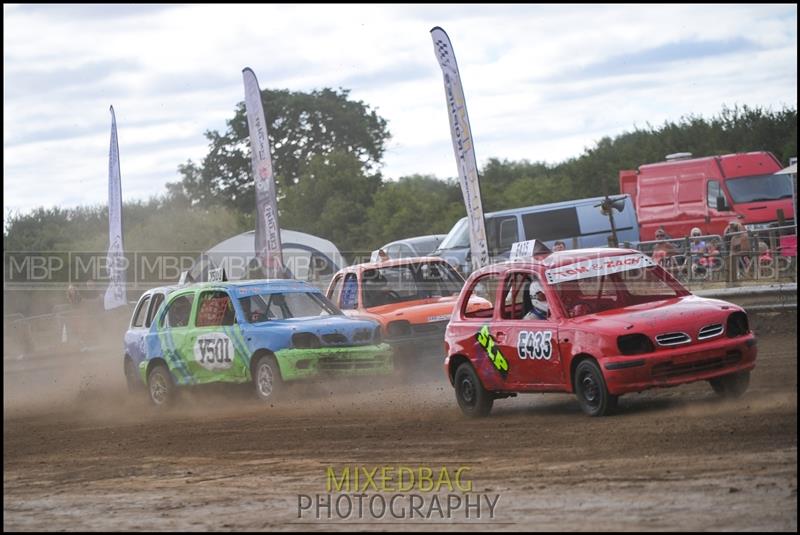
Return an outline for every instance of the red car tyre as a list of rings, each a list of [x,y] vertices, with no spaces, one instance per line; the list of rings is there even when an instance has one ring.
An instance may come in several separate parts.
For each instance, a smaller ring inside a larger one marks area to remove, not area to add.
[[[590,416],[603,416],[610,413],[616,408],[618,397],[609,393],[607,388],[601,371],[597,364],[591,360],[584,360],[577,365],[574,377],[575,392],[580,405],[583,411]]]
[[[713,379],[709,381],[715,393],[722,397],[735,399],[741,397],[748,388],[750,379],[750,371],[745,371],[724,376],[719,378]]]
[[[455,393],[458,404],[464,414],[469,417],[474,418],[487,416],[490,412],[492,408],[494,399],[491,393],[485,390],[480,380],[474,370],[471,364],[464,362],[457,369],[454,377]]]

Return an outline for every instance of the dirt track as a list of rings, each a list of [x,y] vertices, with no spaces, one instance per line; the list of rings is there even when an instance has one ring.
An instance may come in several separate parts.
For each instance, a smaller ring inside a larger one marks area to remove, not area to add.
[[[622,397],[618,415],[592,420],[581,413],[573,397],[564,395],[530,395],[497,402],[490,418],[478,421],[465,420],[457,409],[450,386],[438,376],[410,387],[375,381],[296,389],[297,400],[277,407],[262,407],[240,391],[191,392],[177,409],[165,415],[154,414],[145,401],[124,394],[115,363],[103,373],[62,373],[34,366],[10,373],[7,361],[4,382],[4,530],[241,529],[432,529],[449,529],[590,530],[797,530],[797,367],[796,330],[780,334],[782,322],[760,336],[758,362],[749,392],[739,402],[719,402],[706,382]],[[393,519],[298,517],[298,494],[325,494],[325,467],[354,466],[469,467],[474,492],[500,496],[493,518],[409,519],[403,522]],[[42,399],[39,388],[51,381],[61,389],[60,398]]]

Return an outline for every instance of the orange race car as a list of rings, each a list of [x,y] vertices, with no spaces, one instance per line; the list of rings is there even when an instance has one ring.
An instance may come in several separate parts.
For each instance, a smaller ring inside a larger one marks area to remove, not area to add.
[[[446,261],[437,257],[416,257],[359,264],[347,267],[336,273],[328,287],[326,294],[346,315],[366,317],[381,322],[384,340],[393,346],[396,367],[402,368],[418,364],[420,358],[428,357],[439,365],[438,357],[444,358],[444,333],[464,280]]]

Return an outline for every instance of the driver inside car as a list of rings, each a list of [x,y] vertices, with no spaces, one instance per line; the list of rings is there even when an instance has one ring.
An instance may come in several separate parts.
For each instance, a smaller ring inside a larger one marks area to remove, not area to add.
[[[533,279],[529,286],[529,295],[531,308],[522,319],[532,319],[547,320],[549,317],[549,306],[542,288],[538,280]]]
[[[254,303],[255,297],[252,297],[240,300],[245,316],[250,323],[257,323],[267,319],[266,311],[256,303]]]
[[[364,283],[364,295],[367,307],[376,307],[392,303],[396,301],[397,294],[389,288],[389,284],[386,278],[379,272],[369,275],[365,274]]]

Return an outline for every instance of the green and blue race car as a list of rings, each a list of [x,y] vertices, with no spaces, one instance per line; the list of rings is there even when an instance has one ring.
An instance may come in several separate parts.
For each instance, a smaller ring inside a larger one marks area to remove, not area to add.
[[[158,406],[168,405],[175,397],[176,387],[220,382],[235,383],[253,382],[258,397],[266,401],[278,398],[285,383],[322,376],[344,376],[390,374],[393,370],[390,346],[381,342],[380,327],[375,320],[348,318],[317,289],[306,283],[290,280],[260,280],[252,281],[206,283],[158,288],[147,292],[140,298],[125,336],[124,367],[129,388],[135,390],[146,387],[152,402]]]

